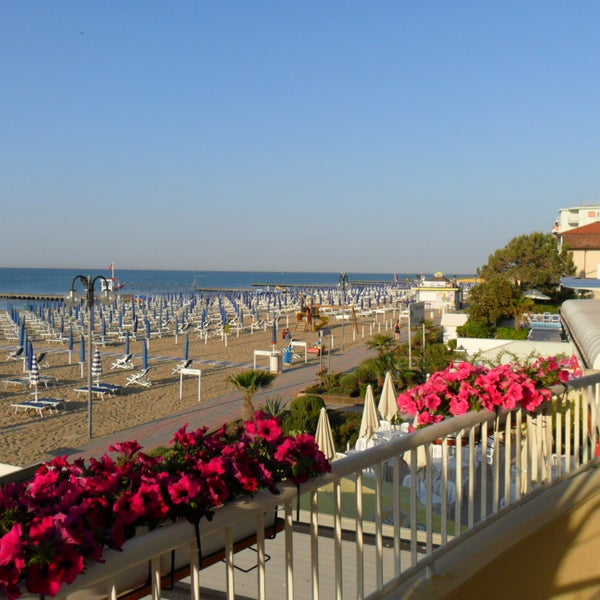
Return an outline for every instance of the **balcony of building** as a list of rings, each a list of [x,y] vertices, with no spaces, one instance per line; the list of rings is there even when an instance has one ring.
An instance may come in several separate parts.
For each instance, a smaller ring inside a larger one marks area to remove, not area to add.
[[[362,452],[353,452],[334,462],[331,473],[297,487],[287,483],[276,496],[265,490],[217,509],[213,520],[201,522],[199,539],[190,523],[180,522],[132,538],[121,552],[107,551],[105,563],[93,565],[71,585],[63,588],[60,598],[242,598],[400,598],[479,597],[481,588],[489,598],[516,596],[514,590],[544,590],[528,597],[591,597],[600,587],[596,564],[600,520],[595,509],[599,500],[600,484],[596,457],[600,374],[581,378],[553,389],[553,398],[539,414],[472,412],[405,435],[395,431],[384,432],[382,443]]]

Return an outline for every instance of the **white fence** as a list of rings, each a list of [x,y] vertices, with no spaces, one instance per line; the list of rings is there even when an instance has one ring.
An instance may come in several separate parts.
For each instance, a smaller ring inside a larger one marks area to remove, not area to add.
[[[93,565],[59,596],[72,598],[116,598],[124,591],[147,583],[147,591],[134,596],[161,598],[161,588],[171,586],[182,563],[190,567],[184,586],[192,599],[202,598],[204,590],[222,589],[226,597],[279,598],[382,598],[414,577],[425,577],[435,569],[435,561],[463,538],[509,505],[517,503],[596,460],[600,374],[579,379],[566,387],[553,388],[554,397],[535,418],[515,411],[498,417],[488,412],[468,413],[333,462],[332,473],[302,485],[300,489],[289,483],[280,486],[279,496],[263,490],[253,498],[242,499],[217,510],[213,521],[202,521],[200,556],[193,527],[184,521],[129,540],[121,552],[106,552],[106,563]],[[238,554],[241,539],[255,532],[251,568],[238,570],[240,557],[248,561],[247,550]],[[273,540],[265,540],[264,530],[276,514],[281,530]],[[207,555],[222,549],[221,561],[205,569]]]

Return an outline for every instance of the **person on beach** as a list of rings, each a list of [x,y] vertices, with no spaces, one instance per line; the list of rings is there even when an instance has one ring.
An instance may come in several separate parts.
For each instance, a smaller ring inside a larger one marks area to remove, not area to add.
[[[395,339],[396,341],[400,341],[401,327],[400,321],[398,320],[397,320],[394,327],[394,333]]]

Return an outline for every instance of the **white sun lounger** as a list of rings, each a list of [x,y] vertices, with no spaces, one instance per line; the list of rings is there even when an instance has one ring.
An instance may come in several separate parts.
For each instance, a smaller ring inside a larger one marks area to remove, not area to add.
[[[120,368],[125,369],[132,369],[135,367],[131,361],[133,354],[127,354],[113,362],[110,369]]]
[[[172,374],[178,374],[184,369],[190,368],[193,362],[193,359],[190,359],[178,364],[172,370]]]
[[[33,410],[38,412],[39,416],[43,418],[43,411],[47,409],[53,410],[58,413],[58,407],[66,408],[66,404],[64,400],[51,398],[39,398],[36,400],[32,400],[13,403],[11,405],[15,410],[15,414],[21,408],[25,410]]]
[[[19,346],[18,348],[8,354],[6,358],[12,360],[16,360],[20,359],[23,354],[24,350],[24,346]]]
[[[151,387],[152,384],[148,376],[150,369],[151,368],[147,368],[127,378],[125,385],[125,387],[134,384],[139,385],[145,387]]]

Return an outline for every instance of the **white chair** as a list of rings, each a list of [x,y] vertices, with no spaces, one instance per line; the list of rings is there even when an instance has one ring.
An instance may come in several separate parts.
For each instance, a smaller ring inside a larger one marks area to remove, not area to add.
[[[127,378],[125,385],[125,387],[132,385],[139,385],[145,387],[151,387],[152,384],[148,376],[150,369],[151,368],[147,368]]]
[[[13,360],[17,360],[22,357],[24,350],[24,346],[20,346],[13,351],[12,351],[7,355],[7,359]]]
[[[425,485],[421,478],[417,475],[415,484],[417,492],[417,496],[422,504],[426,504],[427,499],[426,494],[426,490]],[[409,474],[403,478],[402,486],[410,488],[412,487],[412,476]]]
[[[127,369],[132,369],[135,367],[131,361],[134,354],[127,354],[113,362],[110,369],[120,368]]]
[[[432,491],[433,497],[431,502],[435,505],[441,505],[444,491],[444,486],[442,480],[436,480],[432,486]],[[455,505],[457,496],[456,485],[451,481],[446,481],[445,486],[446,490],[447,506],[451,507]]]
[[[391,425],[389,421],[382,419],[380,420],[379,421],[379,426],[378,431],[384,432],[388,432],[391,431]]]
[[[36,358],[39,366],[42,367],[50,367],[49,363],[47,359],[47,352],[41,352]]]
[[[185,361],[176,365],[172,370],[172,374],[179,374],[184,369],[190,368],[193,362],[193,359],[189,359]]]

